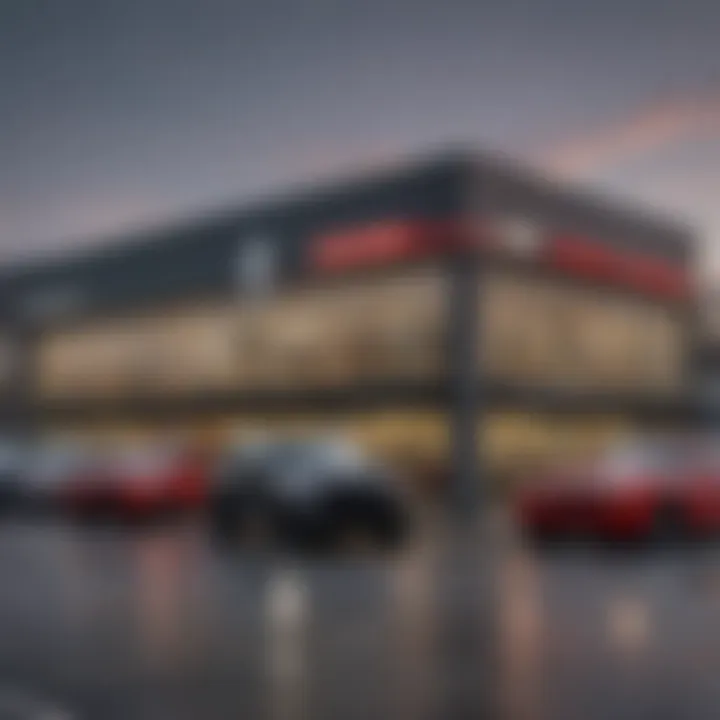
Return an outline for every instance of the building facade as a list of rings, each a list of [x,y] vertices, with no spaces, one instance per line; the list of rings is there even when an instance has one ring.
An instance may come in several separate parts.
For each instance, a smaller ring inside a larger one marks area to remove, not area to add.
[[[491,476],[505,477],[560,454],[593,449],[614,436],[657,424],[682,422],[688,399],[688,354],[695,310],[693,239],[686,229],[564,189],[486,158],[459,155],[432,159],[396,170],[268,202],[244,212],[222,214],[72,256],[5,269],[2,280],[1,412],[4,423],[44,434],[123,438],[180,430],[209,445],[259,430],[341,432],[431,480],[472,468],[475,451]]]

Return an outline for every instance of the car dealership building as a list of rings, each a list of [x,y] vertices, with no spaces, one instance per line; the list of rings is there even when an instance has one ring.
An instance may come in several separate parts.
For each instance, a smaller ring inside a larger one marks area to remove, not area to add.
[[[683,227],[561,187],[492,159],[457,154],[423,160],[403,167],[290,195],[238,212],[228,212],[80,252],[5,269],[2,274],[2,341],[7,361],[1,364],[3,422],[42,433],[117,438],[181,431],[211,446],[255,430],[337,431],[427,477],[473,475],[475,450],[485,471],[494,476],[514,475],[529,464],[600,446],[611,438],[658,425],[682,423],[688,414],[688,356],[695,315],[693,236]]]

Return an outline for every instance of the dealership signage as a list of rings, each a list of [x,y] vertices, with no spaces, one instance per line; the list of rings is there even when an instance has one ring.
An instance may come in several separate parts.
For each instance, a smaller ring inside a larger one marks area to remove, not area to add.
[[[311,244],[310,261],[313,268],[324,271],[335,271],[382,265],[437,255],[454,248],[459,234],[451,223],[424,219],[394,219],[366,223],[356,226],[334,230],[321,235]]]
[[[520,257],[532,258],[536,256],[542,251],[545,238],[542,228],[535,222],[527,218],[519,217],[510,217],[499,221],[495,224],[494,231],[498,243],[503,250]]]
[[[611,247],[579,236],[571,235],[557,235],[549,242],[547,253],[547,261],[552,265],[573,275],[624,286],[653,295],[679,298],[687,296],[690,290],[688,274],[686,269],[665,259]]]
[[[652,295],[675,298],[686,297],[690,292],[689,276],[686,268],[667,259],[611,246],[583,235],[550,231],[527,218],[509,218],[486,222],[477,244],[482,250],[506,253],[553,267],[570,275],[629,288]],[[368,223],[319,235],[312,244],[310,250],[310,264],[316,271],[331,272],[386,265],[430,257],[454,251],[467,245],[454,223],[422,220],[388,220]]]

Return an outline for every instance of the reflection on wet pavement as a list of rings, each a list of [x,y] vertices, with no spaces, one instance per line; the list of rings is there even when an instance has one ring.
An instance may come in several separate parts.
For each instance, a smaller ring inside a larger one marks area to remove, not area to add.
[[[720,593],[716,565],[720,550],[695,548],[624,554],[578,548],[541,553],[525,548],[510,535],[497,538],[427,536],[394,557],[328,557],[303,560],[262,551],[217,552],[200,525],[136,529],[73,527],[50,523],[31,526],[7,524],[0,528],[0,570],[4,583],[0,599],[0,684],[56,701],[82,718],[169,720],[231,718],[431,718],[476,717],[482,712],[513,720],[660,718],[715,718],[720,696]]]

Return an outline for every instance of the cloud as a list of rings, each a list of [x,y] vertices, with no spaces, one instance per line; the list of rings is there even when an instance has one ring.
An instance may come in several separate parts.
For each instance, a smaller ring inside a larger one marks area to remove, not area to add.
[[[625,117],[581,136],[569,140],[537,156],[536,161],[541,167],[556,175],[566,176],[574,178],[592,175],[614,167],[618,164],[653,152],[679,141],[701,137],[720,135],[720,88],[715,86],[703,91],[667,97],[644,104]]]

